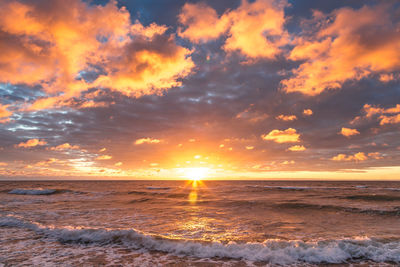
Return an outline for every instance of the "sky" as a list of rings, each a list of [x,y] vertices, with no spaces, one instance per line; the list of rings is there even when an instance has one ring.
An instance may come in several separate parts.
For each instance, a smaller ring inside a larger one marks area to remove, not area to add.
[[[337,0],[333,1],[245,0],[198,1],[164,0],[111,1],[57,0],[2,0],[0,4],[0,179],[296,179],[400,179],[400,3],[396,1],[375,1]]]

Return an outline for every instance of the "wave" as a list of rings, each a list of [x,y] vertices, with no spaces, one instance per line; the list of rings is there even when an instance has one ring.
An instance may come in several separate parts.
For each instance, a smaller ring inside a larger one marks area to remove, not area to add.
[[[187,198],[189,194],[187,193],[176,193],[162,192],[158,192],[136,191],[131,191],[127,193],[129,194],[136,195],[153,196],[167,198]]]
[[[168,190],[172,188],[170,187],[158,187],[150,186],[145,188],[148,188],[146,189],[153,190]]]
[[[400,207],[392,210],[386,210],[366,209],[350,207],[347,207],[331,205],[323,205],[307,203],[301,203],[283,202],[285,203],[281,203],[274,205],[274,206],[280,209],[297,209],[295,210],[306,209],[318,210],[329,211],[340,211],[354,213],[362,213],[374,215],[398,216],[400,216]]]
[[[298,191],[307,190],[332,190],[347,189],[349,188],[343,187],[333,187],[315,186],[317,187],[309,186],[265,186],[251,185],[246,186],[250,188],[269,189],[288,190],[300,190]]]
[[[1,191],[4,192],[5,192],[9,194],[24,195],[48,195],[65,193],[82,194],[87,194],[87,192],[76,191],[65,189],[53,189],[33,188],[26,189],[22,188],[16,188],[16,189]]]
[[[138,199],[135,199],[128,202],[132,204],[137,203],[141,203],[150,201],[153,199],[147,198],[142,198]]]
[[[90,229],[58,228],[46,227],[37,223],[25,221],[13,216],[0,217],[0,227],[14,227],[31,230],[44,237],[64,243],[91,244],[97,244],[102,246],[111,245],[121,245],[131,249],[141,249],[166,253],[178,256],[186,256],[200,258],[220,258],[267,262],[274,264],[315,263],[330,263],[335,264],[367,260],[377,262],[385,262],[400,263],[400,240],[382,240],[366,237],[331,240],[324,240],[312,242],[306,242],[298,240],[288,241],[276,239],[270,239],[260,243],[245,243],[241,244],[233,242],[225,244],[218,242],[207,243],[184,240],[175,240],[157,236],[148,235],[133,229],[120,229],[116,230],[104,229]]]
[[[381,188],[385,190],[396,191],[400,191],[400,188]]]
[[[353,195],[349,196],[343,197],[344,199],[355,200],[374,201],[400,201],[400,196],[381,195]]]
[[[61,192],[61,190],[53,189],[46,189],[39,188],[35,189],[14,189],[8,192],[9,194],[28,195],[49,195]]]

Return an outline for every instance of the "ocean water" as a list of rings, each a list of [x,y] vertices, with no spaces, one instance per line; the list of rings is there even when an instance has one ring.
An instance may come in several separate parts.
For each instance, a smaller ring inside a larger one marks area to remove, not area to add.
[[[204,181],[195,184],[183,181],[26,181],[0,181],[0,266],[281,266],[400,266],[400,182],[260,181]]]

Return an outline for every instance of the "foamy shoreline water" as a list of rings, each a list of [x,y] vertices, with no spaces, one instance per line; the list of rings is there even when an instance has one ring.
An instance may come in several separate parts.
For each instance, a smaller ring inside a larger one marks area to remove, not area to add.
[[[276,265],[375,264],[395,265],[400,264],[400,195],[396,189],[400,187],[400,183],[339,184],[330,182],[321,183],[255,182],[206,182],[203,188],[193,188],[181,182],[142,182],[80,182],[76,183],[64,182],[2,182],[4,190],[0,191],[0,255],[0,264],[16,265],[20,262],[29,265],[86,265],[85,261],[96,259],[99,265],[126,264],[149,266],[162,266],[177,263],[181,264],[226,266]],[[18,253],[22,250],[31,255],[24,258]],[[62,251],[70,251],[66,256]]]

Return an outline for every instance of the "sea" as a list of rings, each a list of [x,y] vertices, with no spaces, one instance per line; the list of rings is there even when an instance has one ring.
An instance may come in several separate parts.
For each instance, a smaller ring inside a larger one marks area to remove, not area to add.
[[[377,182],[351,181],[0,181],[0,266],[400,266],[400,182],[383,181]]]

